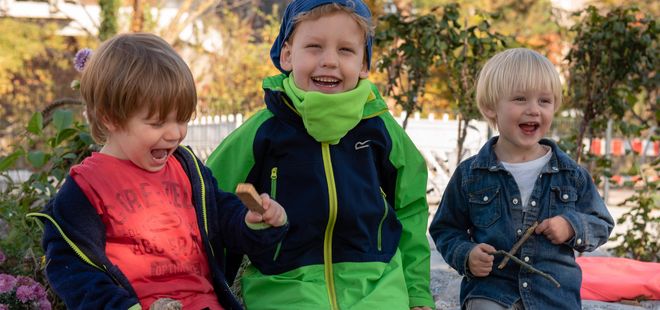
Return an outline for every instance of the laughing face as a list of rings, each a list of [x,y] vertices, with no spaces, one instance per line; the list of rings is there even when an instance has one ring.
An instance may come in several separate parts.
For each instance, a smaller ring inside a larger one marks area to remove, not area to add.
[[[555,109],[555,100],[552,91],[527,90],[514,92],[499,101],[495,110],[489,110],[485,111],[488,116],[496,119],[498,129],[500,133],[500,137],[497,144],[496,148],[508,154],[517,154],[522,160],[539,157],[538,156],[540,146],[538,142],[545,136],[551,125]]]
[[[360,78],[365,78],[369,75],[365,57],[365,37],[364,32],[350,15],[342,12],[330,15],[324,16],[316,20],[305,20],[296,25],[295,32],[282,48],[280,60],[283,69],[292,72],[296,86],[305,91],[316,91],[329,94],[349,91],[355,88]]]
[[[145,170],[153,172],[161,170],[165,165],[169,156],[173,153],[181,141],[185,138],[187,131],[187,122],[178,122],[176,118],[176,111],[171,111],[164,120],[160,120],[157,115],[153,115],[149,118],[147,109],[142,109],[130,118],[124,126],[117,126],[113,124],[105,123],[108,133],[106,143],[102,148],[101,153],[107,154],[123,160],[130,160],[132,163]]]

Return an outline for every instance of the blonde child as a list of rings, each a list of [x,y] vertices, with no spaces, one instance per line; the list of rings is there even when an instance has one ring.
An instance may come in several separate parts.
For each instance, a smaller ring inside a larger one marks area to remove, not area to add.
[[[257,254],[275,247],[286,231],[286,215],[282,207],[266,195],[262,195],[266,212],[262,215],[248,211],[233,194],[220,191],[210,172],[188,148],[179,145],[186,135],[187,123],[196,107],[196,92],[192,75],[186,64],[164,40],[152,34],[136,33],[119,35],[103,43],[94,53],[84,69],[81,81],[81,93],[85,102],[92,135],[103,148],[72,168],[64,185],[42,213],[31,214],[45,221],[44,244],[47,262],[46,273],[50,284],[69,309],[137,309],[153,307],[154,302],[172,299],[187,309],[241,309],[228,289],[224,273],[224,248]]]
[[[551,140],[544,138],[562,101],[559,76],[551,62],[541,55],[528,49],[516,48],[499,53],[486,63],[478,78],[476,97],[480,112],[499,133],[484,145],[477,155],[466,160],[457,167],[445,191],[438,210],[429,229],[432,237],[447,263],[463,275],[460,297],[463,307],[470,309],[580,309],[581,272],[575,260],[574,251],[592,251],[607,241],[613,226],[613,221],[588,172],[573,161]],[[539,223],[530,239],[525,242],[516,254],[520,259],[555,278],[562,285],[558,289],[553,283],[510,262],[502,269],[492,267],[500,263],[502,257],[491,255],[497,250],[509,251],[526,230],[535,223]]]

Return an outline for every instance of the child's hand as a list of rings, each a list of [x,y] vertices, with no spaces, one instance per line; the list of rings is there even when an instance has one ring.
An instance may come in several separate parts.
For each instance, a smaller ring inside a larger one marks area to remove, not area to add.
[[[287,218],[286,213],[282,206],[274,200],[270,199],[269,195],[264,193],[260,195],[262,202],[262,206],[265,211],[263,214],[260,214],[252,211],[248,211],[246,215],[246,221],[249,223],[259,223],[263,222],[268,224],[274,227],[278,227],[283,226],[286,222]]]
[[[561,244],[565,242],[573,237],[575,233],[572,227],[568,221],[564,217],[560,216],[554,216],[554,217],[543,220],[538,226],[535,230],[535,234],[543,234],[554,244]]]
[[[468,267],[470,272],[476,277],[484,277],[488,275],[491,271],[493,266],[494,256],[490,254],[496,252],[496,249],[492,246],[484,243],[480,243],[472,249],[473,250],[469,253],[468,262]]]

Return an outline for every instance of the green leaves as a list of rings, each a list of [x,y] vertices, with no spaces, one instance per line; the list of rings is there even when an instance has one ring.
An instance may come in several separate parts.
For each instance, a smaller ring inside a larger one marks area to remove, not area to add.
[[[41,113],[42,112],[35,112],[30,119],[26,128],[28,132],[32,133],[37,135],[42,133],[41,132],[43,127],[43,117]]]
[[[62,131],[63,129],[68,128],[72,125],[73,121],[73,116],[72,111],[68,110],[56,110],[53,114],[53,123],[58,131]]]
[[[651,102],[646,94],[657,93],[658,83],[655,72],[658,63],[657,50],[658,29],[653,19],[641,17],[636,9],[623,7],[615,9],[603,15],[595,7],[591,6],[581,12],[582,20],[570,29],[577,34],[566,59],[570,62],[569,95],[571,106],[582,111],[584,116],[582,131],[575,136],[580,142],[586,134],[584,130],[589,129],[593,132],[598,132],[608,120],[614,120],[616,129],[626,135],[640,132],[649,128],[653,122],[653,116],[648,113],[641,112],[640,106],[646,106],[653,110],[652,105],[657,103]],[[577,149],[574,154],[579,162],[582,155],[581,143],[576,143]],[[630,119],[637,120],[631,125]]]
[[[0,172],[5,171],[10,167],[12,167],[18,159],[24,155],[23,150],[19,150],[9,154],[8,156],[4,157],[0,160]]]
[[[474,25],[463,24],[460,22],[468,17],[461,17],[458,4],[453,3],[444,6],[439,14],[434,12],[424,15],[402,16],[398,13],[388,14],[380,18],[380,23],[375,36],[376,45],[386,49],[377,65],[379,70],[387,72],[388,80],[387,94],[410,115],[424,104],[423,98],[430,80],[441,80],[448,85],[449,90],[448,97],[457,99],[458,112],[468,121],[478,117],[472,94],[473,81],[479,66],[505,44],[506,38],[491,30],[488,22],[483,20]]]
[[[32,151],[28,153],[27,158],[28,162],[35,168],[40,168],[45,164],[46,160],[46,154],[42,151]]]
[[[624,7],[617,8],[603,15],[595,7],[590,6],[579,15],[583,18],[570,29],[577,34],[567,58],[570,63],[569,95],[571,107],[581,111],[583,116],[581,129],[572,139],[573,149],[569,150],[579,162],[583,156],[595,180],[601,179],[599,175],[611,176],[612,161],[582,153],[582,142],[586,134],[602,135],[609,120],[613,121],[615,133],[628,137],[639,137],[656,134],[659,118],[657,103],[658,80],[655,71],[658,64],[658,28],[653,18],[641,17],[637,9]],[[660,161],[656,160],[649,164],[640,165],[634,162],[630,175],[641,175],[643,180],[626,186],[636,186],[636,194],[623,203],[630,209],[619,219],[618,224],[625,224],[630,227],[627,231],[615,235],[610,240],[621,242],[613,249],[618,256],[628,256],[638,260],[655,261],[660,260],[660,245],[658,233],[660,225],[660,217],[655,213],[658,209],[658,182],[649,178],[649,174],[657,176],[660,169]],[[646,168],[636,169],[642,165]]]

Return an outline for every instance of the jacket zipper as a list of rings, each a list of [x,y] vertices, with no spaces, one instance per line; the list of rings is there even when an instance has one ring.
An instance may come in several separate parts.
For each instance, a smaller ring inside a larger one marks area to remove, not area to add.
[[[195,158],[194,153],[188,147],[182,146],[182,148],[186,150],[190,155],[193,162],[195,166],[198,179],[199,179],[201,195],[200,199],[202,207],[202,218],[204,226],[204,231],[206,234],[208,240],[209,237],[208,224],[206,204],[206,200],[205,185],[199,164]],[[209,248],[211,252],[212,257],[216,257],[212,245],[211,247],[209,243]],[[202,233],[200,230],[200,234]]]
[[[25,215],[28,217],[42,217],[48,219],[55,227],[66,242],[72,249],[77,256],[82,260],[88,264],[102,271],[108,272],[106,267],[102,268],[93,262],[92,262],[90,258],[86,256],[83,252],[64,232],[56,221],[50,215],[42,213],[29,213]]]
[[[276,199],[276,195],[277,191],[276,192],[277,182],[277,177],[278,169],[277,167],[273,167],[271,171],[271,187],[270,194],[271,198]],[[277,245],[273,258],[273,261],[276,261],[279,255],[282,243],[282,239]]]
[[[388,206],[386,198],[386,194],[384,192],[381,187],[381,189],[380,189],[383,200],[384,212],[383,216],[380,221],[378,228],[378,232],[377,239],[378,244],[377,245],[378,251],[382,251],[382,227],[385,220],[388,215]]]
[[[337,201],[336,188],[330,153],[330,147],[328,143],[322,143],[322,154],[324,167],[328,189],[329,210],[328,221],[325,232],[324,241],[324,268],[329,300],[332,309],[337,310],[339,309],[336,297],[335,288],[333,267],[332,254],[332,244],[333,232],[336,221],[337,213]]]
[[[124,288],[120,281],[111,273],[105,265],[100,266],[94,263],[90,258],[86,256],[80,248],[66,235],[54,218],[47,214],[34,212],[36,213],[27,213],[25,217],[42,217],[47,219],[53,224],[60,234],[65,241],[79,258],[86,263],[102,271],[109,275],[118,286]]]

